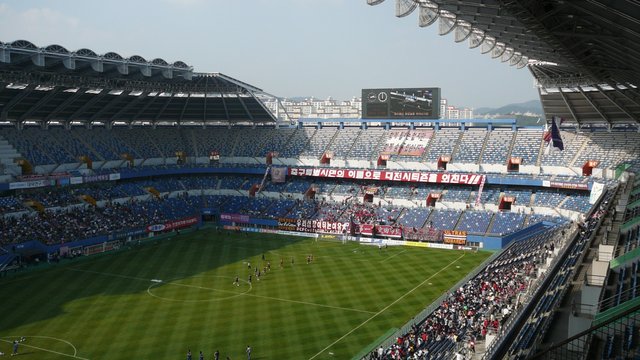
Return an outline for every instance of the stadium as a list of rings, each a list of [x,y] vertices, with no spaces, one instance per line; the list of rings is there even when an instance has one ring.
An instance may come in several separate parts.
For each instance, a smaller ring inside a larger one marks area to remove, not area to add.
[[[640,260],[640,167],[640,8],[632,1],[395,0],[396,18],[417,14],[420,27],[437,26],[438,31],[505,64],[533,74],[547,124],[523,125],[516,119],[444,119],[439,116],[441,89],[436,86],[363,89],[361,119],[289,119],[284,108],[272,112],[264,103],[280,99],[267,91],[225,74],[199,72],[184,61],[121,56],[116,50],[100,54],[88,48],[70,50],[61,44],[45,45],[22,40],[0,43],[0,301],[4,310],[0,323],[0,354],[28,359],[141,359],[207,358],[300,359],[640,359],[639,294]],[[385,0],[366,0],[373,7]]]

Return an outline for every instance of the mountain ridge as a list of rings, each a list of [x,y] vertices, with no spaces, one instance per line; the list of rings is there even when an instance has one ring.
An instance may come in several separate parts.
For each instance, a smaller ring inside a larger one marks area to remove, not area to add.
[[[543,112],[541,102],[538,100],[532,100],[524,102],[518,103],[513,103],[501,106],[496,108],[486,107],[482,107],[474,109],[474,115],[491,115],[520,114],[528,113],[537,114],[542,114]]]

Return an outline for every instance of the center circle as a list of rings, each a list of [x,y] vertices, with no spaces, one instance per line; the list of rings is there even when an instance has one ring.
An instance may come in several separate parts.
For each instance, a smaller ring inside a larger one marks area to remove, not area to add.
[[[244,295],[248,293],[252,290],[252,284],[245,280],[238,280],[249,285],[246,291],[238,293],[233,291],[194,285],[184,284],[177,282],[179,280],[183,280],[186,278],[177,278],[179,279],[174,279],[164,282],[153,283],[148,287],[147,292],[149,295],[155,298],[167,301],[191,303],[200,302],[205,302],[220,301],[230,299]],[[196,299],[194,300],[173,298],[159,295],[153,292],[153,289],[162,285],[167,286],[177,286],[187,288],[191,288],[220,293],[226,293],[229,295],[208,299]],[[225,279],[224,284],[229,280],[230,285],[235,278],[235,277],[212,275],[204,275],[202,276],[198,276],[187,278],[188,279],[193,279],[206,277],[209,278],[216,278]]]

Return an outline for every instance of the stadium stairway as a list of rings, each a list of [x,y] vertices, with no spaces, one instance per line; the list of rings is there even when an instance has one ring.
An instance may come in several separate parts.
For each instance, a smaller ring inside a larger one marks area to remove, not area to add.
[[[623,186],[619,186],[605,207],[609,209],[608,213],[602,217],[593,237],[588,243],[588,247],[582,251],[582,256],[576,260],[574,273],[569,280],[569,287],[554,314],[553,319],[549,325],[549,331],[545,336],[541,345],[542,349],[549,346],[591,326],[591,321],[595,313],[595,304],[585,303],[583,299],[588,299],[592,297],[582,294],[589,294],[593,287],[597,288],[596,282],[601,278],[591,276],[592,266],[598,255],[599,247],[603,242],[602,230],[609,219],[614,215],[612,210],[620,198],[628,190]]]
[[[576,152],[574,156],[569,163],[570,168],[571,167],[575,166],[575,163],[582,153],[587,145],[589,141],[587,137],[585,137],[582,142],[579,149]],[[579,164],[580,166],[582,165],[580,164]]]
[[[542,163],[542,160],[545,147],[545,143],[544,141],[540,141],[540,145],[536,162],[536,167],[540,167]]]
[[[496,219],[496,213],[492,213],[491,216],[491,218],[487,227],[487,231],[485,232],[489,232],[489,230],[493,228],[493,225]]]
[[[556,343],[532,355],[530,359],[636,359],[640,358],[638,335],[638,322],[640,318],[640,303],[634,303],[625,308],[609,313],[593,323],[588,329],[564,340]]]
[[[93,153],[85,155],[90,157],[93,161],[103,161],[107,160],[100,154],[100,152],[95,149],[91,143],[91,141],[87,141],[88,139],[80,136],[76,136],[73,132],[69,132],[69,136],[75,137],[77,141],[81,143],[85,146]]]
[[[455,155],[453,154],[457,154],[458,151],[464,135],[464,132],[460,130],[458,138],[456,139],[455,144],[452,150],[450,155],[452,159],[455,159]],[[427,154],[427,151],[425,151],[425,154]],[[486,143],[486,139],[485,137],[485,141]],[[425,156],[427,155],[422,154]],[[484,149],[484,144],[483,147]]]
[[[198,145],[198,142],[195,134],[195,130],[190,132],[191,142],[194,148],[190,149],[193,151],[193,156],[197,158],[197,157],[202,156],[207,156],[210,154],[199,154],[197,143]]]
[[[386,144],[388,137],[388,131],[384,131],[379,139],[378,143],[376,147],[370,155],[369,160],[373,167],[373,164],[377,164],[378,157],[380,153]],[[361,132],[364,133],[364,130]],[[425,153],[427,152],[426,150]]]
[[[343,154],[337,158],[341,160],[347,161],[355,146],[358,142],[364,130],[360,129],[352,140],[347,150],[343,152]],[[333,148],[335,140],[335,138],[339,136],[340,132],[341,131],[337,131],[333,141],[332,140],[330,144],[331,148]]]
[[[326,145],[323,151],[323,153],[332,148],[333,145],[340,132],[341,131],[335,131],[332,137]],[[354,142],[353,141],[351,147],[353,147],[353,143],[356,143]],[[322,153],[319,158],[319,160],[322,156]],[[349,152],[351,149],[350,147]]]
[[[565,198],[560,201],[556,207],[557,208],[555,209],[562,208],[563,204],[569,199],[569,196],[566,196]]]
[[[487,134],[484,138],[482,147],[478,157],[478,162],[482,162],[483,157],[490,137],[490,134]]]
[[[13,176],[22,174],[20,167],[15,164],[15,160],[23,156],[10,143],[0,135],[0,180],[7,181]]]
[[[516,142],[517,133],[515,130],[512,135],[512,139],[511,139],[509,147],[507,153],[507,159],[510,159]]]

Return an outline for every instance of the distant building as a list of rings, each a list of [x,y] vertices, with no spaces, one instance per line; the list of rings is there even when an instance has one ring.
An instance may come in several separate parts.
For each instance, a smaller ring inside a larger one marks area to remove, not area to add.
[[[447,99],[441,99],[440,112],[440,118],[445,119],[473,119],[474,117],[473,109],[466,107],[460,108],[452,105],[448,105]]]
[[[311,98],[298,100],[292,99],[282,99],[281,103],[284,108],[292,120],[297,120],[301,118],[320,118],[324,119],[339,118],[361,118],[362,100],[356,96],[350,100],[342,101],[338,101],[330,97],[325,100]],[[273,101],[264,102],[266,106],[274,113],[277,107],[277,103],[274,99]]]
[[[296,121],[301,118],[320,118],[324,119],[341,118],[361,118],[362,104],[362,100],[358,97],[354,97],[350,100],[338,101],[330,97],[324,100],[311,97],[304,99],[282,99],[281,103],[291,120]],[[466,107],[460,108],[448,104],[447,99],[442,98],[440,106],[440,118],[445,119],[470,119],[474,118],[473,109]],[[264,103],[272,112],[276,113],[277,103],[274,99]]]

